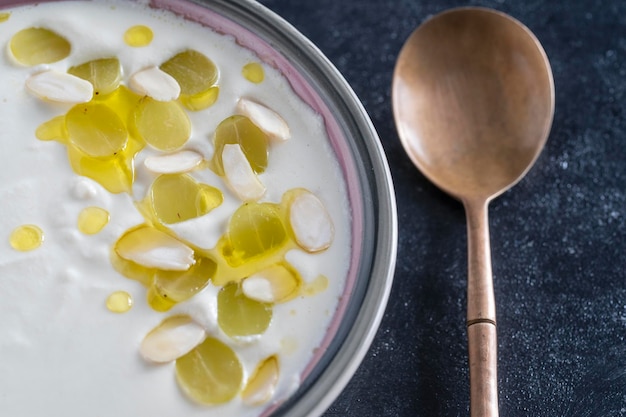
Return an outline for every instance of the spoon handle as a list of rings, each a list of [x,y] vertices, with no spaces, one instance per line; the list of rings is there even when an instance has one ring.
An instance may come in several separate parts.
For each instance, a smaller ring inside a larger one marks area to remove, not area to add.
[[[498,417],[497,372],[497,346],[495,301],[492,275],[488,215],[488,201],[466,201],[465,206],[467,221],[468,243],[468,260],[467,319],[470,377],[470,417]]]

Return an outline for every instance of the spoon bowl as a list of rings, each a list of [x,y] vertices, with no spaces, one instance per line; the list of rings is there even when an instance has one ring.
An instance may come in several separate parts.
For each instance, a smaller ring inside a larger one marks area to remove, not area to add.
[[[467,314],[470,378],[470,408],[472,417],[494,417],[498,415],[497,398],[497,353],[495,302],[493,291],[487,210],[489,202],[519,181],[535,162],[548,137],[554,113],[554,83],[548,59],[537,38],[520,22],[500,12],[482,8],[459,8],[446,11],[429,19],[414,31],[401,50],[395,68],[392,89],[392,99],[395,121],[402,144],[413,162],[430,181],[465,205],[468,229],[468,273]]]
[[[552,76],[546,55],[534,35],[519,22],[501,13],[482,8],[460,8],[442,13],[425,22],[409,37],[400,54],[394,75],[393,100],[395,119],[403,145],[413,161],[428,178],[445,191],[463,201],[468,195],[486,198],[493,198],[512,186],[525,174],[539,154],[548,136],[554,107],[554,92]]]

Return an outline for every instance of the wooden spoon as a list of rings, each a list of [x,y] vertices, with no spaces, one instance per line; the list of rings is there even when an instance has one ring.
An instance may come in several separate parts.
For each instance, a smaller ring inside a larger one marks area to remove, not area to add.
[[[496,316],[492,277],[488,222],[488,203],[518,182],[531,167],[547,140],[554,113],[554,84],[548,59],[536,37],[520,22],[502,13],[482,8],[460,8],[446,11],[428,20],[415,30],[401,50],[395,69],[392,90],[392,98],[395,120],[403,146],[413,162],[429,180],[464,204],[467,218],[468,246],[468,260],[467,319],[470,375],[470,413],[472,417],[498,417]]]

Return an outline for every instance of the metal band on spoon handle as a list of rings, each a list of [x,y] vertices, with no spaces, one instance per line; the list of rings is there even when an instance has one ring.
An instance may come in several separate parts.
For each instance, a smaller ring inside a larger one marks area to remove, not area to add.
[[[497,341],[495,303],[492,275],[488,218],[488,201],[482,200],[464,201],[467,219],[468,249],[467,325],[469,354],[470,390],[470,417],[498,417],[497,356]]]

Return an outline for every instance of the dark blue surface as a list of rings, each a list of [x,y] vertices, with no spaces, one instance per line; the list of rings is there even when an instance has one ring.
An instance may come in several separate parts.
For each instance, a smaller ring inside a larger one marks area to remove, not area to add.
[[[389,305],[371,350],[345,391],[330,408],[325,416],[467,416],[469,406],[465,321],[466,239],[464,212],[461,205],[435,188],[413,167],[403,151],[394,126],[390,100],[390,85],[395,60],[405,38],[427,17],[452,6],[475,5],[496,8],[522,21],[535,33],[544,46],[553,67],[556,90],[556,113],[548,145],[526,178],[490,205],[490,221],[499,336],[500,416],[599,417],[626,416],[626,1],[620,0],[547,1],[543,0],[452,1],[382,0],[262,0],[264,4],[282,16],[316,44],[338,68],[362,100],[371,117],[387,153],[397,191],[400,228],[398,264]]]

